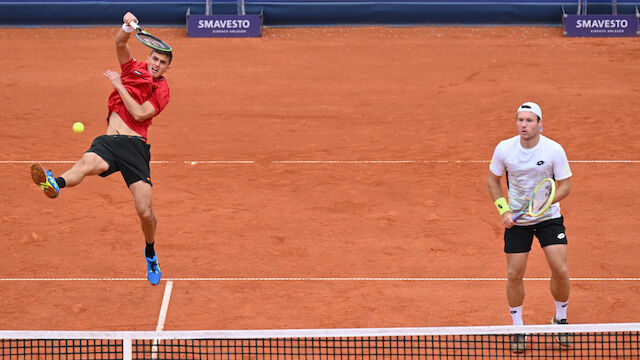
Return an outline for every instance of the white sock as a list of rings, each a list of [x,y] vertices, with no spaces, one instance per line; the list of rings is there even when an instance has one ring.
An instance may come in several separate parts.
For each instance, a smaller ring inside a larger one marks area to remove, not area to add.
[[[558,320],[565,319],[567,318],[567,315],[568,301],[564,302],[561,302],[556,300],[555,302],[556,312],[555,318]]]
[[[513,324],[515,326],[520,325],[524,325],[522,317],[522,313],[523,305],[516,307],[509,307],[511,316],[512,316]]]

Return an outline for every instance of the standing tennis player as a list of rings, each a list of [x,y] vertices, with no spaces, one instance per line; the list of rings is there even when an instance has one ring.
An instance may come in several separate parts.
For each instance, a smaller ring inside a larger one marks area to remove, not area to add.
[[[139,22],[134,15],[128,12],[123,17],[124,24],[115,37],[116,55],[121,67],[121,74],[107,69],[104,74],[115,88],[108,98],[107,134],[97,137],[84,155],[68,170],[55,179],[51,171],[45,171],[39,163],[31,165],[31,174],[34,182],[42,188],[47,197],[56,198],[62,188],[76,186],[88,175],[98,175],[105,177],[119,170],[132,194],[146,243],[145,254],[147,265],[147,277],[151,284],[156,285],[160,281],[161,273],[154,247],[157,222],[152,209],[152,183],[150,179],[150,146],[147,142],[147,131],[153,117],[159,114],[169,102],[169,87],[163,75],[168,69],[172,58],[172,53],[153,50],[148,57],[146,62],[139,62],[132,56],[128,43],[134,30],[129,24]]]
[[[523,278],[534,235],[538,240],[544,252],[551,271],[550,289],[555,301],[556,312],[552,320],[552,324],[567,324],[567,310],[570,288],[567,258],[567,241],[563,219],[558,202],[569,195],[571,171],[563,146],[540,134],[543,125],[541,108],[535,102],[526,102],[518,108],[516,120],[518,135],[500,142],[495,149],[491,163],[488,179],[489,192],[501,216],[504,227],[504,250],[506,254],[508,276],[506,290],[513,325],[523,325],[522,313],[525,292]],[[514,222],[512,209],[522,209],[536,185],[545,178],[553,178],[558,182],[552,206],[535,219],[525,214]],[[517,353],[526,349],[526,336],[516,334],[512,339],[512,350]],[[509,203],[505,200],[500,180],[506,172]],[[563,345],[569,345],[570,340],[568,334],[560,334],[556,339]]]

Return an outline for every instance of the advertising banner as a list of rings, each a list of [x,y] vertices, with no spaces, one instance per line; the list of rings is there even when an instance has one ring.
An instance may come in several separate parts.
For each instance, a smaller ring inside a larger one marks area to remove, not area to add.
[[[634,15],[567,15],[565,21],[565,32],[566,36],[577,37],[628,37],[637,36],[638,26],[638,18]]]
[[[262,23],[260,15],[189,15],[187,19],[187,35],[191,37],[260,37],[261,33]]]

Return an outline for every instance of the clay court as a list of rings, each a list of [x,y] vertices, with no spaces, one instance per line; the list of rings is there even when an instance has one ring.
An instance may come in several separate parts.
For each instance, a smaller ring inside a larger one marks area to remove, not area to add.
[[[159,222],[156,246],[164,280],[155,288],[146,282],[142,235],[131,197],[120,175],[87,178],[78,188],[64,189],[58,199],[50,200],[31,182],[29,165],[38,161],[57,175],[71,166],[106,128],[106,99],[112,88],[103,71],[119,69],[113,44],[116,28],[2,28],[0,38],[6,53],[1,58],[0,97],[2,104],[0,243],[0,330],[156,330],[166,282],[174,282],[164,330],[407,327],[510,324],[505,293],[506,262],[502,249],[502,225],[487,191],[488,162],[498,141],[516,135],[515,110],[523,101],[537,101],[544,109],[545,135],[563,144],[573,171],[571,194],[562,204],[569,243],[570,274],[573,280],[569,318],[572,323],[640,322],[636,301],[640,295],[640,248],[637,243],[640,162],[637,117],[640,47],[636,38],[564,38],[559,27],[388,27],[266,28],[258,39],[187,39],[184,28],[153,28],[153,33],[173,45],[176,54],[168,75],[172,101],[150,128],[154,209]],[[535,242],[526,273],[525,324],[548,324],[555,307],[548,289],[549,270],[540,247]],[[138,59],[146,58],[147,50],[132,40],[132,50]],[[86,132],[75,135],[70,128],[75,121],[84,121]]]

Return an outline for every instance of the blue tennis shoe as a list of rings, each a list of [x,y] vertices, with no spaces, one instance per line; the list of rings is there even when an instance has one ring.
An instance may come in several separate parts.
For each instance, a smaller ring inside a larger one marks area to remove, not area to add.
[[[47,197],[52,198],[56,198],[59,194],[60,190],[57,183],[50,170],[46,172],[43,167],[38,164],[32,164],[31,169],[31,175],[33,180],[35,184],[41,187]]]
[[[161,277],[161,273],[160,268],[158,264],[157,257],[157,255],[153,254],[155,255],[151,258],[145,256],[147,264],[147,277],[149,282],[153,285],[157,285],[160,281]]]

